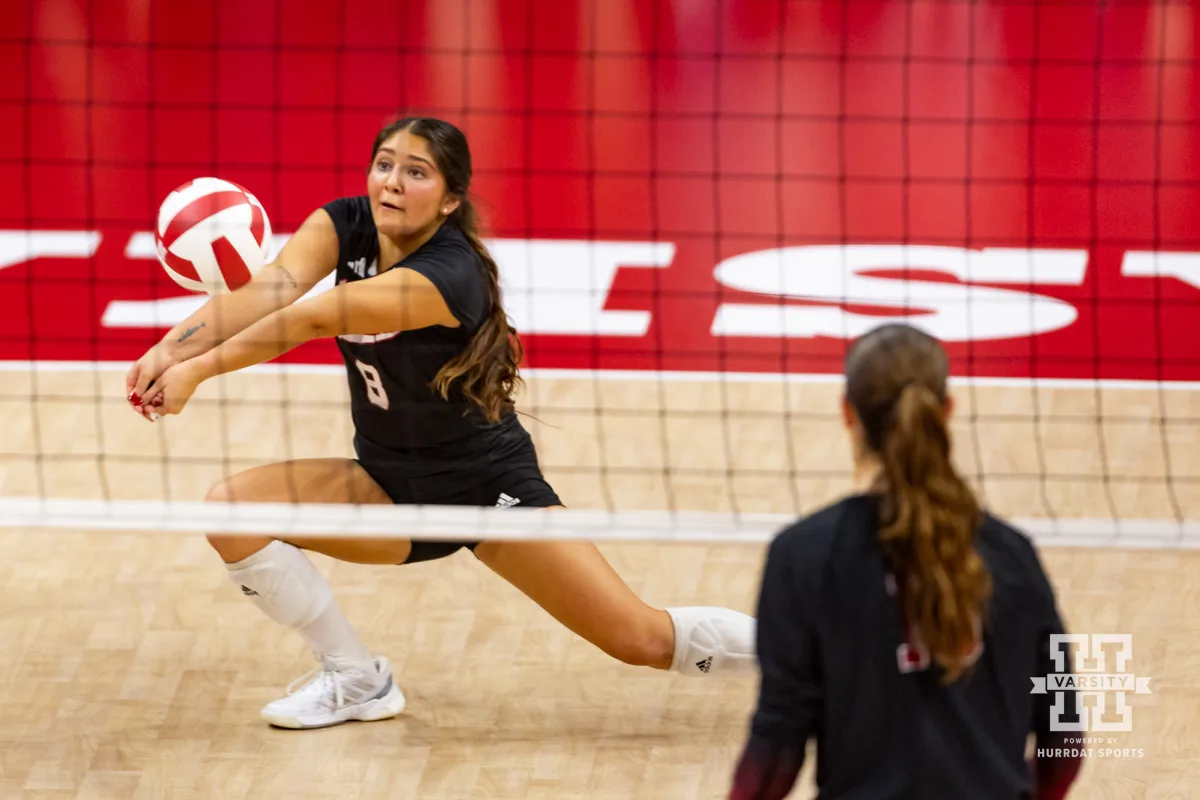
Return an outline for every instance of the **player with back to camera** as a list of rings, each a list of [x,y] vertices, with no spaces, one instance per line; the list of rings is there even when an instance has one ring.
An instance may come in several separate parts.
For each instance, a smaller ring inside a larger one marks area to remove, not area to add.
[[[1059,673],[1050,654],[1050,635],[1063,632],[1054,592],[1029,538],[984,510],[952,464],[948,420],[953,404],[947,393],[948,359],[939,341],[907,324],[883,324],[855,341],[846,355],[842,412],[854,452],[854,492],[785,528],[770,544],[758,594],[757,635],[760,687],[747,742],[733,776],[730,800],[777,800],[791,791],[803,763],[807,738],[816,737],[819,798],[1019,800],[1063,798],[1078,773],[1081,761],[1061,755],[1069,733],[1050,731],[1054,693],[1031,695],[1031,678]],[[1051,751],[1027,765],[1025,752],[1029,735]],[[1064,709],[1075,709],[1073,693],[1063,692]]]
[[[209,501],[441,504],[485,506],[561,507],[560,500],[541,474],[533,443],[513,409],[522,349],[502,307],[497,266],[476,233],[476,214],[467,196],[472,169],[467,141],[460,130],[445,121],[421,117],[398,120],[377,133],[364,196],[336,199],[313,212],[276,257],[243,288],[211,299],[132,365],[127,378],[130,401],[142,415],[179,414],[198,385],[208,378],[264,362],[318,337],[335,337],[347,367],[357,459],[305,459],[266,465],[234,474],[211,487]],[[212,533],[207,538],[222,559],[234,584],[272,620],[296,630],[323,664],[310,683],[263,708],[262,717],[278,727],[306,728],[395,716],[405,705],[386,657],[373,655],[340,611],[327,584],[302,550],[318,551],[339,560],[368,564],[410,563],[445,557],[464,543],[375,538],[259,537]],[[696,676],[754,674],[754,619],[740,612],[716,607],[652,608],[637,597],[592,543],[573,541],[495,541],[466,543],[477,558],[577,634],[620,661]],[[336,269],[336,287],[300,302],[296,301]]]

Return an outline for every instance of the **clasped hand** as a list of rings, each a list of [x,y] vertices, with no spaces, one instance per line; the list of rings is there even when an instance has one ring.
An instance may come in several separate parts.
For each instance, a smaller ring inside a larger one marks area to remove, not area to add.
[[[127,375],[127,398],[134,410],[150,421],[155,421],[162,415],[180,413],[204,377],[199,369],[195,359],[179,362],[162,353],[156,353],[153,349],[135,363]]]

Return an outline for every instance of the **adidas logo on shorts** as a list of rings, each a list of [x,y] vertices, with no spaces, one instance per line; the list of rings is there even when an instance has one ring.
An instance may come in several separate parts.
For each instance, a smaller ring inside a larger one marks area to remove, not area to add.
[[[702,660],[695,663],[696,667],[702,672],[707,674],[710,670],[713,659],[711,655]]]
[[[505,493],[501,493],[495,507],[501,508],[505,508],[513,506],[520,503],[519,498],[511,497]]]

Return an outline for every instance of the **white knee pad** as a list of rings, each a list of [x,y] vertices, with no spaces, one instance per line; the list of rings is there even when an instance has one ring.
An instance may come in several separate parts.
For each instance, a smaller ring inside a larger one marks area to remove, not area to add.
[[[274,539],[270,544],[244,560],[227,566],[230,579],[273,621],[291,628],[300,628],[315,620],[332,602],[332,594],[328,584],[304,553],[293,545]]]
[[[693,676],[728,675],[754,675],[757,671],[757,661],[755,653],[756,621],[753,617],[730,609],[715,607],[683,607],[666,609],[673,621],[675,632],[675,649],[671,671]]]

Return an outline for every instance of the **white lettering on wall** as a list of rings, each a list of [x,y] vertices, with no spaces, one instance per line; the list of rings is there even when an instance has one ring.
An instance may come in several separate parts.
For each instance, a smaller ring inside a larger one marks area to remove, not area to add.
[[[494,239],[487,242],[500,270],[505,309],[520,332],[573,335],[644,336],[649,329],[652,315],[647,311],[604,309],[617,269],[623,267],[667,267],[674,257],[674,244],[666,242],[619,242],[614,241]]]
[[[1195,253],[1179,252],[1129,251],[1124,254],[1121,275],[1135,277],[1171,277],[1200,290],[1200,254]]]
[[[1020,249],[993,248],[978,250],[953,247],[917,245],[850,245],[846,246],[806,246],[751,252],[728,259],[717,266],[714,277],[724,286],[748,292],[827,304],[810,306],[731,302],[720,305],[713,321],[712,334],[723,336],[853,338],[886,321],[905,321],[947,341],[985,340],[1029,336],[1059,329],[1073,323],[1078,313],[1071,303],[1023,290],[978,286],[974,282],[1020,285],[1080,285],[1088,267],[1086,250]],[[946,273],[962,283],[947,283],[903,278],[905,269]],[[842,305],[879,308],[883,314],[865,314],[847,310]]]
[[[6,230],[0,232],[0,269],[16,265],[31,260],[43,257],[72,258],[89,258],[96,252],[101,240],[101,233],[93,231]]]
[[[908,321],[948,341],[999,339],[1041,334],[1073,324],[1078,315],[1071,303],[1029,290],[1031,286],[1080,286],[1088,264],[1085,250],[997,248],[972,249],[924,245],[877,244],[809,246],[750,252],[722,261],[713,274],[724,287],[761,295],[763,302],[726,302],[719,306],[710,330],[717,336],[851,338],[888,319]],[[676,252],[671,242],[493,239],[487,242],[498,264],[508,312],[522,333],[573,335],[642,336],[650,329],[650,311],[605,309],[618,269],[669,267]],[[0,230],[0,270],[39,258],[92,258],[102,239],[98,230]],[[170,327],[188,317],[207,297],[188,294],[153,300],[112,300],[101,319],[106,327]],[[1173,278],[1200,290],[1200,253],[1131,251],[1124,255],[1120,275],[1132,278]],[[156,259],[153,234],[139,231],[128,240],[124,255],[131,259]],[[940,272],[959,281],[955,284],[904,278],[905,269]],[[274,233],[268,257],[275,258],[291,234]],[[311,296],[334,287],[332,273],[305,295]],[[781,305],[771,300],[809,301],[810,305]],[[877,309],[879,313],[860,313],[863,308]]]

